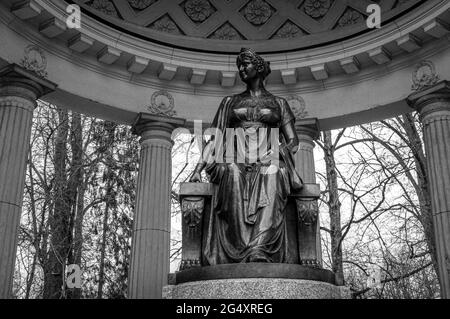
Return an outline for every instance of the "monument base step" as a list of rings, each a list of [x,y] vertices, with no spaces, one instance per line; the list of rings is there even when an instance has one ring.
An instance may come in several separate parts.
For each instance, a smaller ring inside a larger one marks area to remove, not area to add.
[[[163,298],[166,299],[350,299],[351,295],[348,287],[336,285],[321,281],[298,279],[258,278],[236,278],[234,279],[226,279],[195,281],[174,285],[168,285],[163,288]]]

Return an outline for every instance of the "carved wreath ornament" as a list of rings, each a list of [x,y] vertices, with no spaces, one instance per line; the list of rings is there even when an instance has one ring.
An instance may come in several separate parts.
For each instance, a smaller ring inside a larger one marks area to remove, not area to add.
[[[414,90],[420,90],[434,85],[439,81],[439,77],[436,73],[434,64],[430,61],[424,60],[418,64],[415,68],[413,72],[412,79],[413,83],[412,88]]]
[[[270,17],[272,13],[270,7],[267,3],[262,0],[253,0],[248,4],[244,10],[244,14],[247,20],[253,24],[258,25],[260,25],[266,22]]]
[[[299,120],[304,118],[308,116],[308,112],[306,110],[306,104],[303,98],[294,94],[289,96],[286,99],[294,115],[296,120]]]
[[[176,115],[176,112],[172,109],[174,109],[174,100],[170,93],[166,92],[168,91],[161,90],[156,92],[152,94],[151,99],[151,104],[148,108],[151,114],[160,115],[172,117],[172,116]]]
[[[195,22],[202,22],[206,20],[214,11],[214,10],[209,1],[205,0],[187,0],[185,6],[185,11],[188,16]]]
[[[47,77],[48,74],[45,70],[47,66],[47,60],[44,53],[41,48],[35,45],[30,45],[25,48],[24,53],[24,58],[22,59],[20,64],[26,69],[32,71],[41,77]]]

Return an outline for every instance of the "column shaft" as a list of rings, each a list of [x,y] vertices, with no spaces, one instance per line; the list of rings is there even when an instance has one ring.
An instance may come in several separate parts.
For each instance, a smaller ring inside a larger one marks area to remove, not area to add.
[[[306,183],[316,183],[315,169],[314,156],[313,149],[314,151],[314,142],[311,137],[305,136],[299,133],[299,147],[298,152],[294,155],[295,166],[297,170],[300,174],[305,184]]]
[[[423,120],[424,128],[424,139],[427,157],[427,163],[432,201],[432,209],[436,239],[436,244],[439,267],[439,276],[441,284],[441,293],[443,298],[450,298],[450,217],[450,117],[450,102],[449,102],[447,114],[442,114],[435,116],[429,116]]]
[[[9,298],[12,287],[16,251],[18,227],[19,228],[25,178],[26,158],[28,152],[34,102],[24,98],[11,96],[0,96],[0,299]]]
[[[431,209],[433,216],[433,223],[438,266],[438,273],[441,290],[441,298],[446,299],[450,299],[450,81],[443,81],[431,87],[426,88],[409,96],[407,102],[419,112],[421,121],[423,125],[423,136],[425,148],[427,164],[427,171],[431,201]]]
[[[169,269],[171,204],[171,198],[172,156],[171,152],[173,143],[171,139],[172,132],[175,128],[184,124],[184,120],[141,114],[133,128],[135,133],[141,135],[141,147],[139,171],[137,185],[136,204],[134,217],[131,260],[129,275],[129,298],[137,299],[146,298],[162,298],[162,287],[167,284]]]
[[[156,142],[152,140],[146,140],[141,145],[141,155],[137,189],[136,208],[133,235],[133,247],[130,277],[130,298],[160,298],[162,289],[168,275],[169,267],[170,232],[170,203],[171,161],[171,145]]]

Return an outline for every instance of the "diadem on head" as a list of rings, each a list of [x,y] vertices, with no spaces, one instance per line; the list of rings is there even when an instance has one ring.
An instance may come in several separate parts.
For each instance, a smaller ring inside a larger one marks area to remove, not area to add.
[[[241,48],[239,55],[238,55],[236,60],[236,64],[239,68],[240,63],[246,58],[250,59],[254,65],[256,65],[259,74],[264,78],[268,76],[271,72],[270,66],[270,62],[266,61],[259,55],[253,50],[250,48]]]

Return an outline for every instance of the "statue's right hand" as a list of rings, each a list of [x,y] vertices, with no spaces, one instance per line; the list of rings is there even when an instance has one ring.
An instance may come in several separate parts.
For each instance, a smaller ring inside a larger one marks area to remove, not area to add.
[[[194,172],[189,181],[192,183],[200,183],[202,182],[201,178],[201,174],[198,172]]]

